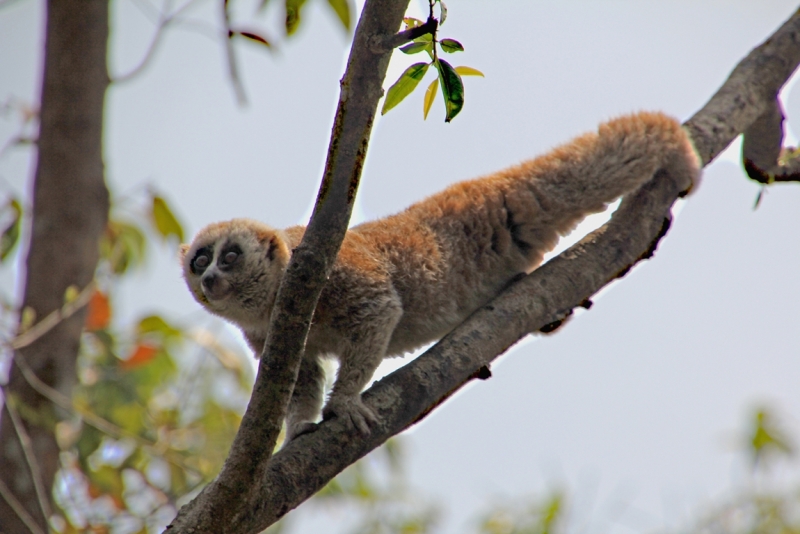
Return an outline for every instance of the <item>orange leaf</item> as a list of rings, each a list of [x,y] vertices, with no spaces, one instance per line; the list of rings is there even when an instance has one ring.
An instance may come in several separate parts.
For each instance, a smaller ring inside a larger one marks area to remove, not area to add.
[[[88,305],[88,313],[86,318],[85,327],[87,331],[95,331],[105,329],[109,324],[111,315],[111,311],[108,296],[97,290],[93,293]]]
[[[121,362],[122,368],[128,370],[138,367],[147,363],[155,356],[158,351],[158,347],[144,343],[137,345],[131,356],[127,359]]]

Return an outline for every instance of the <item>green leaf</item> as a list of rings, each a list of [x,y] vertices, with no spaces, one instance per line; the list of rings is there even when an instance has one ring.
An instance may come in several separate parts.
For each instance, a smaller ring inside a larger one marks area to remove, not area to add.
[[[754,429],[750,438],[751,451],[756,461],[768,451],[778,452],[787,455],[792,454],[792,448],[788,441],[783,437],[783,434],[773,421],[770,413],[763,409],[756,412]]]
[[[64,293],[64,303],[67,304],[75,301],[78,297],[80,293],[79,287],[73,284],[67,287]]]
[[[460,42],[453,39],[446,38],[439,41],[441,47],[444,52],[448,53],[452,53],[460,51],[464,51],[464,47]]]
[[[429,111],[435,99],[438,90],[439,82],[438,76],[427,88],[424,97],[423,110],[424,116],[424,120],[426,120]]]
[[[423,21],[419,19],[411,17],[404,17],[403,20],[406,26],[406,29],[409,29],[423,25]]]
[[[445,102],[446,112],[445,122],[450,122],[460,112],[463,107],[464,101],[464,88],[463,83],[459,75],[451,65],[445,60],[439,59],[437,62],[437,68]]]
[[[166,322],[163,318],[157,315],[152,315],[142,318],[138,325],[138,331],[139,335],[152,334],[154,333],[162,336],[166,339],[171,338],[176,338],[182,336],[182,331]]]
[[[351,27],[351,14],[350,5],[348,0],[328,0],[328,3],[335,12],[345,29],[349,32]]]
[[[285,0],[285,8],[286,16],[285,25],[286,31],[289,36],[293,35],[297,30],[301,21],[301,11],[307,0]]]
[[[440,6],[440,15],[439,26],[443,25],[447,17],[447,8],[443,1],[439,0],[438,1],[438,2]]]
[[[429,68],[430,64],[426,63],[415,63],[406,69],[396,82],[388,90],[381,112],[382,115],[386,113],[401,102],[407,96],[414,90]]]
[[[184,239],[184,235],[182,227],[164,199],[158,195],[153,195],[152,213],[151,213],[153,221],[157,230],[165,239],[172,235],[176,236],[181,243]]]
[[[431,42],[413,42],[410,44],[400,48],[402,52],[409,55],[421,52],[427,49],[431,49]]]
[[[4,261],[11,252],[18,241],[19,237],[22,212],[21,204],[15,199],[11,199],[6,206],[6,209],[10,209],[12,213],[12,219],[4,229],[0,237],[0,263]]]
[[[144,258],[146,246],[146,239],[142,231],[136,225],[120,221],[110,220],[106,231],[101,242],[101,257],[108,261],[114,274],[122,274],[130,267],[140,264]]]
[[[26,306],[22,309],[18,331],[19,333],[23,333],[33,326],[36,318],[36,313],[34,309],[30,306]]]
[[[461,76],[479,76],[484,77],[484,74],[480,71],[476,69],[470,67],[464,66],[455,67],[455,71]]]
[[[240,36],[265,46],[268,48],[272,47],[271,43],[267,39],[260,35],[252,32],[246,31],[232,30],[232,34]]]

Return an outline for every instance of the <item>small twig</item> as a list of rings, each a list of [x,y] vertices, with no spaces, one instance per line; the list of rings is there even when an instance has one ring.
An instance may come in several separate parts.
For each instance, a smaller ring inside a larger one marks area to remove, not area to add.
[[[168,15],[166,7],[160,12],[156,26],[157,26],[149,46],[143,57],[138,64],[128,72],[122,75],[111,77],[111,83],[122,83],[128,81],[136,76],[147,67],[154,56],[157,48],[168,26],[178,21],[178,17],[199,0],[189,0],[173,12]]]
[[[4,500],[12,509],[20,520],[22,521],[32,534],[46,534],[38,525],[32,516],[31,516],[1,479],[0,480],[0,495]],[[0,4],[1,7],[6,4]]]
[[[236,369],[240,368],[239,359],[238,361],[231,351],[222,346],[218,341],[215,336],[206,330],[195,330],[188,333],[187,336],[198,345],[213,355],[222,366],[227,369]]]
[[[153,24],[157,23],[160,17],[160,11],[153,3],[148,0],[132,0],[132,2],[144,16],[150,20]]]
[[[429,34],[434,35],[438,27],[438,21],[434,18],[429,18],[425,23],[419,26],[402,31],[391,36],[385,40],[382,44],[383,49],[387,50],[391,50],[424,35]]]
[[[92,281],[83,289],[75,299],[67,303],[59,309],[53,311],[40,321],[8,342],[8,346],[15,351],[31,344],[51,330],[61,322],[67,319],[87,305],[90,300],[96,287],[96,283]]]
[[[223,5],[222,10],[225,33],[225,49],[229,75],[238,104],[241,106],[247,105],[247,98],[238,70],[238,66],[232,40],[233,32],[230,23],[230,18],[228,10],[228,0],[223,0]]]
[[[52,514],[44,487],[41,469],[34,453],[31,440],[20,417],[13,404],[13,400],[4,395],[3,397],[4,405],[14,428],[19,443],[23,451],[31,476],[40,509],[46,521],[49,521]]]

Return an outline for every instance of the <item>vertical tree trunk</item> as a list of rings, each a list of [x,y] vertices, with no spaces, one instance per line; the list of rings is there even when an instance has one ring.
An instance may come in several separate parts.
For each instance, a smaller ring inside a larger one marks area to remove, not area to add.
[[[26,265],[26,283],[22,305],[35,310],[37,321],[63,305],[65,292],[69,286],[85,287],[92,280],[98,259],[98,241],[106,226],[109,206],[102,155],[102,130],[105,93],[109,83],[106,64],[108,29],[108,0],[49,0],[47,4],[46,37],[37,164],[33,187],[33,211],[31,236]],[[49,502],[54,475],[58,468],[59,449],[54,437],[54,423],[65,415],[32,389],[14,365],[5,394],[20,406],[24,424],[41,473],[41,482]],[[85,310],[63,322],[14,357],[23,357],[43,382],[69,396],[76,379],[75,366]],[[37,498],[31,472],[8,412],[4,410],[0,428],[0,479],[39,526],[47,532],[47,522]],[[6,533],[27,532],[31,530],[5,500],[0,497],[0,524]]]

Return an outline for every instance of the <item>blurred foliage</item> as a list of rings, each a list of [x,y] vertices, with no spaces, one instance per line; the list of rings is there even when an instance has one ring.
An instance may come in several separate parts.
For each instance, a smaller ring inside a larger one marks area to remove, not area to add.
[[[283,0],[283,5],[286,34],[290,36],[296,33],[302,20],[302,14],[307,2],[306,0]],[[326,0],[327,5],[331,8],[334,15],[341,24],[345,31],[349,32],[352,27],[352,23],[354,8],[351,0]],[[266,9],[269,5],[275,3],[270,0],[261,0],[260,5],[261,10]]]
[[[479,534],[553,534],[566,531],[561,527],[565,514],[565,500],[562,492],[554,491],[540,501],[535,500],[517,507],[504,506],[493,509],[480,521],[478,530]]]
[[[780,474],[786,470],[794,450],[787,433],[773,411],[762,407],[753,411],[745,426],[746,430],[739,441],[740,448],[749,459],[750,477],[747,485],[719,504],[712,507],[711,511],[690,527],[689,531],[699,534],[800,534],[800,481],[791,481],[787,487]]]
[[[78,384],[73,391],[74,415],[56,425],[56,436],[62,451],[62,466],[53,488],[56,502],[65,513],[60,532],[105,532],[126,533],[159,531],[169,522],[185,499],[212,479],[222,466],[252,384],[253,374],[244,354],[236,354],[217,343],[209,333],[182,325],[155,314],[143,316],[129,325],[114,322],[114,293],[120,278],[142,263],[154,236],[183,238],[183,228],[165,198],[150,191],[140,204],[149,208],[149,213],[133,213],[131,219],[151,222],[147,227],[120,219],[114,210],[101,246],[101,262],[97,271],[97,287],[90,299],[77,366]],[[89,412],[108,423],[100,426],[76,414]]]
[[[351,466],[333,480],[311,500],[311,506],[325,506],[331,509],[352,509],[350,524],[342,531],[354,534],[424,534],[434,532],[439,515],[437,506],[429,500],[424,500],[417,491],[412,491],[405,482],[403,475],[404,471],[403,453],[400,441],[396,437],[365,458]]]

